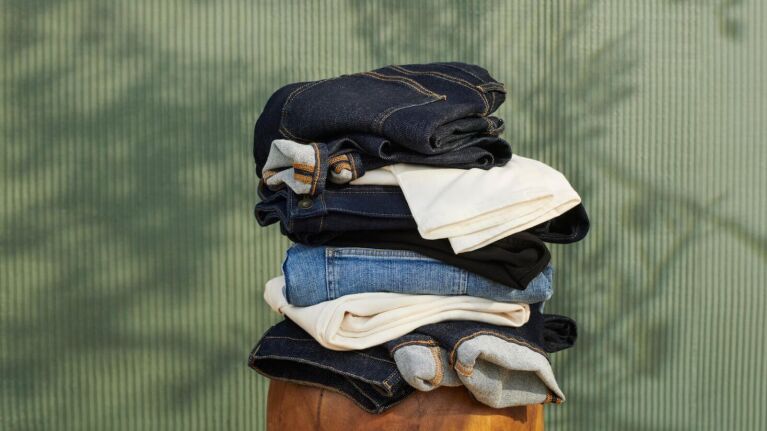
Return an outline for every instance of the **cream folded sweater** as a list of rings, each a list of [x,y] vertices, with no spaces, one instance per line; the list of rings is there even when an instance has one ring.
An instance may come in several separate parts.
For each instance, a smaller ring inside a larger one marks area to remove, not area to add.
[[[368,172],[350,183],[354,185],[399,185],[404,195],[422,237],[426,239],[449,238],[453,250],[457,253],[475,250],[503,238],[550,220],[581,203],[581,198],[562,174],[544,163],[515,154],[505,166],[492,168],[488,170],[440,168],[408,164],[395,164]]]
[[[288,304],[284,294],[285,281],[283,276],[267,281],[263,297],[272,309],[286,316],[300,326],[326,348],[334,350],[358,350],[378,345],[406,334],[421,326],[448,320],[469,320],[498,325],[518,327],[528,322],[530,310],[527,304],[502,303],[475,297],[461,296],[414,295],[379,292],[354,294],[306,307],[296,307]]]

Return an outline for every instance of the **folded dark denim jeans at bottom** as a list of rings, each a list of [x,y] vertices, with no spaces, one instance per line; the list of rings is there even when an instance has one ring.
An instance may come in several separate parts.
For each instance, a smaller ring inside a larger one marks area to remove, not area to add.
[[[488,168],[505,164],[511,158],[511,147],[498,136],[505,126],[500,118],[489,116],[505,101],[505,87],[480,66],[454,62],[382,67],[375,70],[316,81],[290,84],[276,91],[267,102],[255,126],[253,151],[258,174],[260,178],[273,139],[286,139],[306,143],[324,143],[328,156],[358,151],[384,163],[365,167],[370,170],[388,163],[403,162],[467,168],[474,167]]]
[[[404,381],[386,348],[379,346],[357,351],[335,351],[326,349],[293,322],[287,319],[269,329],[251,352],[248,363],[251,368],[269,378],[324,388],[341,394],[349,398],[362,409],[372,413],[380,413],[396,404],[412,393],[414,389]]]

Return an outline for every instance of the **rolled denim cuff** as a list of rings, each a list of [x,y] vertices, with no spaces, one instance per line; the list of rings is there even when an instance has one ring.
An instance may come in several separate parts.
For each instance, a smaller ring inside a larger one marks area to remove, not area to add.
[[[546,353],[521,337],[507,337],[500,333],[477,330],[463,337],[456,345],[441,345],[436,338],[416,331],[386,344],[403,378],[413,387],[422,391],[429,391],[441,386],[464,386],[482,403],[497,408],[540,403],[560,403],[564,401],[564,395],[558,385]]]
[[[306,144],[284,139],[277,139],[272,142],[271,148],[263,169],[262,176],[264,182],[271,190],[277,190],[286,186],[298,195],[317,196],[325,190],[327,180],[336,184],[345,184],[363,175],[365,171],[361,156],[355,151],[342,151],[332,154],[326,143],[310,143]]]
[[[272,190],[278,190],[283,187],[287,186],[296,193],[302,195],[316,196],[324,190],[327,176],[329,159],[326,146],[321,143],[313,143],[303,144],[288,140],[280,139],[272,142],[270,151],[262,172],[263,183]]]

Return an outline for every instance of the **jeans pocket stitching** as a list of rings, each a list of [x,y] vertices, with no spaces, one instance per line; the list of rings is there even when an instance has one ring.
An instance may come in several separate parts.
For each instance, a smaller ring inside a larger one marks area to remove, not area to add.
[[[362,72],[361,75],[382,81],[397,82],[401,84],[406,85],[418,92],[426,96],[434,98],[437,100],[442,99],[446,99],[446,96],[434,92],[430,90],[414,80],[406,77],[400,76],[385,75],[374,71]]]
[[[373,124],[374,130],[378,133],[383,135],[383,128],[386,121],[393,114],[402,110],[426,105],[441,100],[445,100],[447,97],[440,97],[442,98],[437,98],[420,103],[403,106],[392,107],[385,111],[375,120]]]
[[[398,66],[388,66],[392,69],[406,74],[431,76],[436,77],[450,81],[474,91],[481,99],[485,108],[484,111],[478,114],[482,116],[488,115],[491,107],[483,92],[478,89],[477,86],[459,78],[438,72],[428,71],[414,71]]]
[[[399,349],[410,345],[431,346],[438,346],[437,342],[433,340],[408,340],[410,341],[405,341],[393,346],[390,350],[392,353]]]
[[[439,63],[442,65],[446,67],[452,68],[472,76],[476,78],[481,82],[484,84],[485,83],[485,79],[477,75],[471,71],[463,68],[454,64],[448,63]]]

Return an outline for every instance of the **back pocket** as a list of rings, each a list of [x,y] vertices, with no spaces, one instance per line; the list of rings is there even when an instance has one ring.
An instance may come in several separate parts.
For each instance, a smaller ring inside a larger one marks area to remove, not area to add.
[[[288,138],[300,141],[309,141],[355,133],[369,133],[382,134],[384,123],[391,115],[400,110],[428,104],[438,100],[445,100],[446,96],[435,93],[408,77],[386,75],[375,72],[365,72],[321,81],[312,82],[296,89],[287,98],[282,111],[280,132]]]

